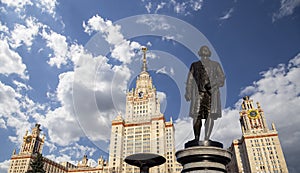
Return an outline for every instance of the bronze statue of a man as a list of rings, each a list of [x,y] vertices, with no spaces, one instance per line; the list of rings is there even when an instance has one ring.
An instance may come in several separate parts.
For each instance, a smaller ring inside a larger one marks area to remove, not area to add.
[[[211,133],[213,128],[214,122],[217,118],[221,117],[221,103],[219,87],[221,87],[224,85],[225,77],[222,69],[219,63],[215,61],[210,60],[211,52],[207,46],[202,46],[197,54],[201,57],[201,61],[193,62],[191,65],[187,80],[185,97],[187,101],[191,101],[190,108],[190,115],[193,119],[193,128],[194,132],[195,140],[199,141],[200,133],[202,125],[202,119],[205,119],[205,136],[204,140],[209,140]]]

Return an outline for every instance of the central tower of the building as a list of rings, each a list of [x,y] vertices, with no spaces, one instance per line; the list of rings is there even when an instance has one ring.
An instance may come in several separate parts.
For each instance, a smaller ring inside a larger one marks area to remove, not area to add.
[[[180,167],[175,158],[174,132],[174,128],[172,120],[170,122],[166,122],[164,115],[160,111],[160,103],[157,96],[156,89],[152,83],[152,79],[147,70],[146,52],[148,48],[143,48],[143,62],[141,71],[136,80],[136,87],[129,91],[126,96],[126,106],[125,119],[123,119],[121,115],[117,116],[112,122],[109,157],[109,163],[108,165],[111,172],[115,172],[130,173],[139,172],[139,168],[128,165],[124,161],[124,159],[131,154],[140,153],[155,153],[165,157],[166,159],[166,163],[160,166],[149,169],[151,173],[157,173],[180,172]]]
[[[138,122],[148,122],[154,117],[163,117],[163,116],[160,111],[160,103],[157,97],[156,90],[157,89],[153,86],[152,79],[147,71],[147,67],[146,54],[147,48],[142,48],[144,54],[143,55],[143,61],[142,70],[138,77],[137,76],[136,84],[136,88],[127,93],[126,102],[126,117],[125,122],[131,123]]]

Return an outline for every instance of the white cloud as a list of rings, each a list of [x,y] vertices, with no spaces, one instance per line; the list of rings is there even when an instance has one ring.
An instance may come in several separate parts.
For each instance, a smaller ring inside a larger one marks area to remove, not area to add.
[[[34,4],[30,1],[32,0],[12,0],[14,1],[10,0],[1,0],[1,3],[5,4],[9,7],[11,7],[15,8],[15,11],[18,12],[22,11],[26,5],[30,5],[30,6]]]
[[[151,29],[151,31],[160,30],[168,30],[172,27],[171,26],[164,17],[157,17],[147,16],[143,16],[141,17],[135,22],[148,25]]]
[[[218,19],[221,20],[225,20],[229,19],[232,15],[233,11],[234,13],[234,8],[231,8],[230,10],[226,12],[223,16]]]
[[[38,0],[36,4],[36,6],[42,10],[44,12],[46,12],[53,15],[54,17],[56,5],[59,3],[55,0]]]
[[[0,22],[0,31],[7,33],[8,33],[9,30],[7,26],[2,24],[1,20]]]
[[[160,91],[157,91],[157,97],[159,101],[160,105],[160,112],[163,113],[165,112],[167,105],[167,97],[165,93]]]
[[[203,0],[183,0],[179,1],[174,0],[166,1],[156,1],[156,2],[148,0],[142,0],[142,2],[144,5],[148,13],[151,13],[151,10],[153,10],[152,12],[156,13],[160,10],[166,9],[170,9],[174,11],[175,13],[179,14],[183,14],[185,15],[190,14],[190,11],[198,11],[202,8]],[[157,8],[152,8],[152,7],[156,7]]]
[[[86,32],[90,34],[95,31],[98,32],[102,33],[102,35],[109,44],[113,46],[112,51],[112,57],[115,58],[123,63],[130,63],[135,54],[133,50],[140,48],[140,45],[136,42],[131,42],[125,39],[121,32],[120,33],[121,26],[117,25],[115,25],[109,20],[105,20],[101,17],[98,15],[91,17],[87,22],[88,23],[83,22],[83,26]]]
[[[14,25],[14,29],[15,30],[11,31],[11,36],[10,41],[13,48],[16,48],[22,45],[23,44],[24,44],[28,47],[29,51],[32,44],[32,42],[35,36],[37,36],[40,27],[42,26],[41,23],[37,22],[37,19],[36,19],[32,17],[30,17],[25,20],[26,26],[19,24],[18,23]]]
[[[184,2],[180,3],[176,3],[174,6],[174,11],[177,13],[184,13],[186,9],[186,3]]]
[[[81,137],[88,137],[94,142],[99,141],[103,143],[102,150],[107,148],[110,131],[110,125],[111,121],[115,116],[117,111],[124,111],[125,103],[125,93],[128,81],[131,75],[131,72],[126,65],[113,66],[108,63],[108,59],[103,56],[94,57],[90,54],[84,51],[83,47],[79,45],[72,45],[69,51],[73,53],[70,59],[75,63],[74,71],[66,72],[59,75],[59,83],[56,89],[56,97],[61,106],[48,112],[45,117],[39,121],[46,126],[51,142],[65,146],[79,141]],[[97,143],[98,147],[101,144]]]
[[[163,66],[163,67],[157,70],[156,69],[156,73],[167,74],[165,75],[173,76],[174,74],[174,70],[171,66],[169,70],[168,70],[166,66]]]
[[[165,36],[163,36],[162,39],[164,41],[175,40],[175,36],[167,35]]]
[[[168,74],[166,70],[166,66],[163,66],[163,67],[157,70],[156,73]]]
[[[2,119],[0,119],[0,128],[7,129],[7,127],[5,121]]]
[[[60,150],[60,153],[67,154],[65,155],[73,156],[78,159],[80,158],[81,159],[85,154],[91,157],[93,156],[96,150],[97,149],[86,146],[80,145],[76,143],[72,146],[69,146],[64,148]]]
[[[13,141],[12,142],[20,144],[22,140],[22,136],[23,136],[25,131],[30,127],[30,123],[28,123],[28,117],[22,112],[20,111],[23,109],[21,101],[22,100],[22,96],[18,93],[11,87],[0,82],[0,118],[4,119],[6,122],[6,126],[15,128],[16,133],[17,137],[16,136],[12,136],[9,138]]]
[[[73,164],[75,164],[75,161],[72,161],[72,158],[68,155],[64,154],[58,155],[60,156],[57,156],[53,154],[49,155],[45,155],[43,156],[58,163],[65,162],[69,162]]]
[[[152,43],[148,41],[146,45],[149,47],[153,46],[152,45]]]
[[[46,32],[45,27],[41,35],[46,41],[47,42],[47,46],[53,50],[54,54],[55,55],[49,58],[51,59],[47,62],[52,66],[56,65],[58,69],[59,67],[60,69],[61,65],[66,65],[68,61],[68,44],[65,36],[64,36],[53,31]]]
[[[27,5],[28,6],[34,6],[34,5],[38,8],[42,10],[42,12],[46,12],[51,15],[54,16],[55,12],[56,5],[58,4],[56,0],[1,0],[0,2],[1,2],[9,7],[13,8],[15,11],[16,12],[20,14],[20,13],[25,11]],[[23,16],[19,16],[20,18],[25,17]]]
[[[145,7],[148,13],[150,13],[151,12],[152,4],[151,2],[148,2],[147,6],[146,4]]]
[[[160,2],[162,3],[158,4],[155,10],[155,14],[156,13],[161,9],[165,7],[164,6],[167,4],[164,2]]]
[[[14,73],[19,75],[23,78],[25,79],[29,77],[27,76],[26,75],[26,66],[27,65],[23,64],[22,59],[18,53],[10,49],[9,45],[6,40],[0,40],[0,73],[1,73],[8,76],[9,75]]]
[[[176,150],[179,150],[184,148],[184,144],[190,140],[192,140],[194,137],[192,126],[192,119],[190,118],[186,118],[184,119],[178,119],[174,122],[175,132],[175,146]]]
[[[0,162],[0,172],[7,172],[10,164],[10,160],[6,160],[2,162]]]
[[[175,72],[174,67],[173,69],[171,66],[170,71],[171,76],[174,76]]]
[[[157,91],[157,96],[160,103],[166,102],[166,94],[163,92]]]
[[[279,10],[279,12],[275,13],[273,13],[273,17],[272,18],[273,22],[277,20],[277,19],[284,18],[282,17],[288,16],[293,14],[295,9],[296,8],[300,6],[300,0],[281,0],[281,4]]]
[[[31,90],[32,88],[28,85],[23,83],[16,80],[13,80],[13,82],[16,86],[17,88],[15,89],[19,91],[23,89],[27,90]]]
[[[202,8],[203,0],[197,0],[199,1],[196,0],[195,1],[191,1],[190,7],[191,6],[195,12],[196,11],[197,11],[201,9]]]

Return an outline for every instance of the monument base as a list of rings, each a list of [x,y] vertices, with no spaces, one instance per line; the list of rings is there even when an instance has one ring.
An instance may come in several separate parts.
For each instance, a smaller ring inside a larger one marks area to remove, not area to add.
[[[232,154],[228,151],[223,149],[223,144],[220,143],[215,141],[190,141],[185,144],[185,149],[177,151],[176,154],[177,160],[183,167],[182,173],[222,173],[227,172],[226,169],[226,165],[230,162]]]

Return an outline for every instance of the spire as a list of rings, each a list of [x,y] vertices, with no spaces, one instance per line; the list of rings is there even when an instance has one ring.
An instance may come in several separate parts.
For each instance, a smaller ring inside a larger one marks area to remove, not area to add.
[[[147,71],[147,66],[146,55],[147,47],[142,47],[143,55],[143,62],[142,71]]]

